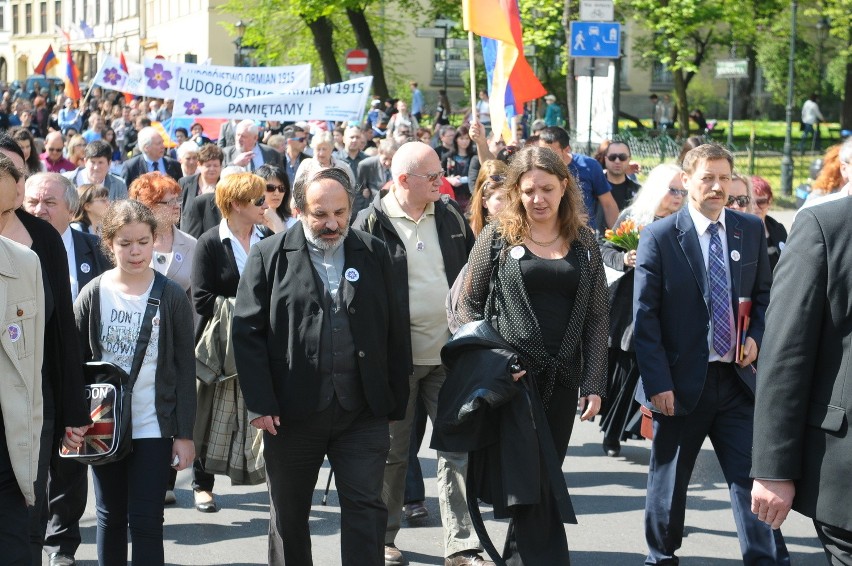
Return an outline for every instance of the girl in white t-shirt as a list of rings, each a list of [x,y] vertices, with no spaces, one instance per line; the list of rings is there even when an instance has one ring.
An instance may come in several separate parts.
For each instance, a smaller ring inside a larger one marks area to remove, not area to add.
[[[192,464],[195,454],[192,434],[195,412],[194,357],[191,307],[183,288],[167,279],[157,312],[153,316],[151,334],[132,394],[132,454],[117,462],[92,468],[98,520],[97,547],[100,565],[127,564],[127,537],[128,521],[132,539],[134,564],[159,565],[164,563],[163,536],[163,502],[171,467],[179,471]],[[116,266],[91,282],[82,290],[75,304],[77,324],[86,351],[85,359],[114,362],[130,374],[137,340],[156,273],[150,266],[157,222],[151,210],[136,200],[115,202],[104,216],[102,232],[103,244]]]

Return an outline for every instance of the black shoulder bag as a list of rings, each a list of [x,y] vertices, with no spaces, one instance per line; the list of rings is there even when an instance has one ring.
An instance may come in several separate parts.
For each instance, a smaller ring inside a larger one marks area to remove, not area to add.
[[[101,465],[116,462],[126,457],[132,451],[132,393],[134,385],[140,371],[151,334],[153,318],[160,304],[167,277],[155,271],[154,282],[147,301],[147,306],[136,343],[130,375],[117,365],[110,362],[98,361],[85,362],[83,368],[85,380],[89,384],[85,386],[85,395],[90,404],[90,414],[93,424],[85,434],[83,444],[77,451],[68,450],[65,446],[60,447],[60,456],[74,459],[82,464]]]

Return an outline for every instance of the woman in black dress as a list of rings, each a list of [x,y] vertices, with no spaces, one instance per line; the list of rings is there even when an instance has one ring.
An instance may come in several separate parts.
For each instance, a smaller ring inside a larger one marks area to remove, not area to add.
[[[771,187],[766,179],[758,176],[752,176],[753,200],[753,213],[760,217],[764,223],[770,266],[773,272],[780,258],[780,255],[786,244],[788,234],[785,227],[767,213],[774,199]]]
[[[640,420],[639,405],[634,399],[635,390],[639,379],[639,371],[633,346],[633,304],[634,270],[636,263],[636,250],[624,250],[606,240],[600,247],[610,282],[610,320],[607,391],[601,412],[601,429],[604,433],[603,450],[609,456],[618,456],[621,447],[620,442],[629,438],[641,438],[639,431]],[[686,192],[681,181],[681,168],[671,164],[664,164],[654,168],[637,194],[633,203],[622,212],[616,221],[614,229],[626,220],[631,220],[638,226],[645,226],[656,220],[678,211],[684,205]]]

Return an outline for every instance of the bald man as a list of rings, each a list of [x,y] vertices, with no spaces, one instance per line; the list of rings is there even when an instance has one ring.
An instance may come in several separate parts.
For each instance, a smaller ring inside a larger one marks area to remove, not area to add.
[[[45,168],[45,172],[63,173],[76,170],[76,165],[63,156],[64,142],[61,132],[50,132],[45,139],[45,152],[39,156]]]
[[[400,526],[414,407],[419,395],[423,399],[428,414],[434,423],[439,391],[445,379],[445,372],[440,360],[440,350],[450,337],[443,305],[449,289],[467,259],[474,242],[474,236],[456,203],[443,197],[439,191],[444,176],[436,151],[421,142],[409,142],[402,145],[391,160],[392,189],[376,196],[372,204],[357,215],[354,227],[367,231],[385,242],[391,254],[394,278],[393,290],[397,304],[401,306],[407,329],[405,350],[396,354],[406,356],[409,372],[409,393],[405,418],[390,424],[390,449],[385,467],[383,497],[388,509],[388,523],[385,535],[385,565],[404,565],[408,561],[394,543]],[[464,485],[467,468],[467,454],[439,452],[437,472],[440,514],[444,528],[444,549],[446,566],[459,566],[468,564],[493,565],[479,557],[480,543],[475,534],[467,508]]]
[[[243,120],[236,125],[235,132],[235,145],[225,147],[223,151],[223,166],[235,165],[244,167],[246,171],[254,172],[258,168],[265,164],[281,166],[281,155],[274,149],[264,144],[258,142],[260,127],[252,120]]]

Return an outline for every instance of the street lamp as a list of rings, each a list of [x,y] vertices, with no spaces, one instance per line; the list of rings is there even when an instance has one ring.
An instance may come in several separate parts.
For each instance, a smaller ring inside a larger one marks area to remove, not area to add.
[[[236,66],[243,66],[243,40],[247,26],[247,24],[241,20],[238,20],[235,25],[237,33],[237,38],[233,41],[237,47],[237,57]]]
[[[791,5],[791,30],[788,67],[788,87],[786,110],[786,121],[785,138],[781,163],[781,177],[782,193],[786,195],[792,195],[793,171],[792,146],[792,126],[793,116],[795,71],[794,67],[797,29],[797,0],[792,0]]]
[[[817,93],[821,98],[824,79],[823,54],[824,44],[830,29],[830,20],[825,16],[823,16],[817,21],[816,26],[818,41],[818,78]]]

